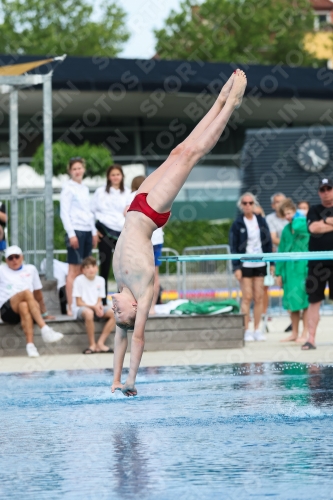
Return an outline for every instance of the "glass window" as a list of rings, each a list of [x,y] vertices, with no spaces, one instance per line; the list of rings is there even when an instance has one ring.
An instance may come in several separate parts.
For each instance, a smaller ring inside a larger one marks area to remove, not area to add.
[[[329,23],[330,23],[330,14],[328,13],[315,13],[315,17],[314,26],[316,30],[319,30],[324,27]]]
[[[236,201],[239,195],[241,183],[240,178],[240,170],[234,167],[226,167],[206,166],[198,165],[193,169],[183,187],[176,198],[177,201],[198,201],[202,202],[209,201]],[[154,170],[149,168],[148,173]]]

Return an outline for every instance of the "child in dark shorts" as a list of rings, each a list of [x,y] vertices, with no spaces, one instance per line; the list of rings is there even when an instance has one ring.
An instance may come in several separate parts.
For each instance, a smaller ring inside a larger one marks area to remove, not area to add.
[[[96,259],[92,257],[87,257],[82,263],[82,274],[75,278],[73,286],[73,312],[76,319],[84,320],[89,343],[89,347],[83,351],[84,354],[103,353],[113,353],[112,349],[105,345],[106,340],[115,326],[115,321],[114,314],[111,308],[102,304],[102,300],[105,296],[105,279],[97,275],[98,269]],[[97,342],[95,342],[95,330],[94,321],[101,319],[107,320]]]

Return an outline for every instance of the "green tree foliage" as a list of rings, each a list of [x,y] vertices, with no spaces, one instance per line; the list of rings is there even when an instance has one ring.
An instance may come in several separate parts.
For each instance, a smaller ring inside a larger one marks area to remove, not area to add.
[[[60,142],[53,143],[53,172],[55,176],[66,173],[69,159],[75,157],[81,157],[85,159],[86,163],[86,176],[92,176],[99,175],[104,176],[107,168],[114,163],[110,152],[105,146],[93,145],[88,142],[83,143],[82,145],[77,146],[58,141]],[[44,173],[44,147],[42,143],[37,150],[33,158],[31,165],[36,171],[37,173],[42,174]]]
[[[157,41],[156,50],[161,58],[226,62],[267,64],[310,65],[315,65],[320,62],[304,50],[304,37],[306,33],[313,31],[314,21],[313,9],[310,0],[185,0],[181,4],[180,13],[172,10],[165,22],[165,27],[155,31]]]
[[[175,220],[168,223],[164,229],[165,237],[164,245],[174,249],[181,253],[185,247],[196,246],[208,246],[213,245],[228,244],[229,238],[229,233],[231,225],[231,221],[218,224],[213,224],[206,220],[200,220],[188,222]]]
[[[128,38],[129,34],[125,27],[125,13],[113,0],[91,3],[87,0],[0,0],[0,53],[58,55],[65,53],[70,55],[89,56],[95,55],[113,57],[117,55]],[[98,15],[94,9],[93,4],[96,8]]]

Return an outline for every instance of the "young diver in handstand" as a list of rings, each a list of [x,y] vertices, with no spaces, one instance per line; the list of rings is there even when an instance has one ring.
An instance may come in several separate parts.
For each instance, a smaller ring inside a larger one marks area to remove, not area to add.
[[[135,381],[144,348],[144,331],[154,292],[154,274],[155,268],[151,237],[155,229],[164,225],[170,216],[171,206],[195,164],[214,147],[226,126],[234,110],[240,106],[247,82],[244,71],[237,70],[232,75],[222,89],[216,101],[212,107],[187,138],[172,151],[166,161],[143,182],[127,213],[125,224],[117,243],[113,260],[113,269],[119,292],[113,295],[113,308],[116,320],[116,331],[114,344],[114,378],[111,390],[119,389],[127,396],[136,396]],[[133,330],[130,358],[130,369],[125,384],[121,383],[122,368],[128,342],[126,330]]]

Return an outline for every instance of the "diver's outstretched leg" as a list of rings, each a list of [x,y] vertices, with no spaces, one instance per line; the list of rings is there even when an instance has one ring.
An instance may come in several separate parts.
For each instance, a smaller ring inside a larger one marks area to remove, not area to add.
[[[147,199],[148,204],[158,212],[166,212],[171,209],[171,205],[182,187],[195,164],[214,147],[226,126],[234,110],[240,106],[245,91],[247,80],[244,72],[238,69],[234,75],[233,84],[225,105],[218,115],[195,141],[186,147],[179,157],[165,170],[164,174],[153,188],[149,192]]]
[[[161,178],[172,163],[182,154],[185,149],[196,142],[196,141],[209,126],[218,115],[225,104],[231,90],[234,78],[236,72],[234,72],[221,90],[220,93],[212,107],[200,121],[186,139],[172,150],[165,162],[147,177],[140,187],[137,193],[149,193],[151,190]]]

